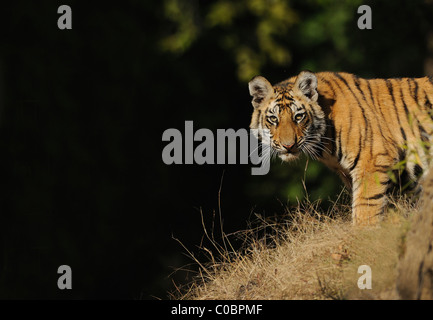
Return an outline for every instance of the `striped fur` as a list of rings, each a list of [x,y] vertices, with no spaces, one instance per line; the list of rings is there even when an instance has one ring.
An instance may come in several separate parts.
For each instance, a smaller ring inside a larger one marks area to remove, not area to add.
[[[256,77],[249,82],[250,93],[253,97],[254,110],[250,127],[256,129],[269,129],[271,136],[270,142],[273,150],[282,160],[289,161],[298,157],[302,152],[324,163],[339,174],[346,186],[353,191],[352,212],[353,223],[357,225],[376,224],[386,204],[386,193],[394,188],[419,191],[418,183],[428,169],[433,150],[430,146],[432,141],[433,125],[433,78],[362,79],[352,74],[325,72],[320,73],[302,72],[297,76],[273,86],[263,77]]]

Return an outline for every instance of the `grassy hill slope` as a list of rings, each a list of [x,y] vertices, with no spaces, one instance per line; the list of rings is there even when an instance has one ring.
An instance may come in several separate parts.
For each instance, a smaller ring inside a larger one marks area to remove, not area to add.
[[[245,245],[242,250],[232,251],[229,239],[225,237],[224,244],[216,244],[211,236],[213,248],[202,248],[209,255],[209,261],[204,263],[197,261],[200,265],[200,270],[194,282],[175,296],[181,299],[398,299],[395,287],[399,257],[404,250],[405,235],[409,227],[410,217],[419,210],[404,200],[395,201],[378,226],[366,228],[352,227],[349,208],[341,205],[335,205],[329,213],[320,212],[315,204],[303,204],[287,212],[286,221],[276,223],[260,218],[260,226],[238,235],[244,237]],[[358,286],[358,280],[363,274],[357,271],[361,265],[370,266],[372,274],[372,288],[361,290]]]

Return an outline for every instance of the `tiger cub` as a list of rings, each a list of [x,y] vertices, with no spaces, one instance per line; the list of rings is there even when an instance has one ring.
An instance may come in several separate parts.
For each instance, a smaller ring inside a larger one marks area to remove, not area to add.
[[[363,79],[348,73],[325,72],[315,73],[304,71],[298,75],[273,86],[264,77],[256,76],[249,83],[249,91],[252,97],[253,112],[250,129],[268,129],[270,139],[266,142],[283,161],[290,161],[297,158],[302,152],[324,163],[339,174],[345,184],[352,192],[352,220],[354,225],[370,225],[378,222],[386,204],[386,193],[396,187],[413,191],[419,190],[418,183],[428,168],[432,153],[431,147],[433,128],[432,114],[433,92],[433,77],[384,79]]]

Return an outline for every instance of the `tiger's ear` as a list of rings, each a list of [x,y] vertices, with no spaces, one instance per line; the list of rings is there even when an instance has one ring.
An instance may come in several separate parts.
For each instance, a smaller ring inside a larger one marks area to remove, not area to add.
[[[267,101],[273,95],[274,91],[274,90],[271,84],[268,80],[261,76],[256,76],[250,81],[248,85],[249,87],[249,92],[252,97],[253,97],[252,102],[252,104],[254,108],[258,108],[261,104]]]
[[[316,102],[318,98],[317,86],[318,82],[317,83],[317,78],[312,72],[306,71],[302,71],[298,76],[295,83],[295,88],[299,89],[301,93],[305,96],[310,100],[314,102]]]

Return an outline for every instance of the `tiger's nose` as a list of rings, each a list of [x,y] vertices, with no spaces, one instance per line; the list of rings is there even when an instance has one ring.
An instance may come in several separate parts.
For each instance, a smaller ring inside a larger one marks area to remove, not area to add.
[[[288,151],[290,151],[293,147],[295,144],[296,143],[294,143],[289,145],[283,144],[281,145]]]

